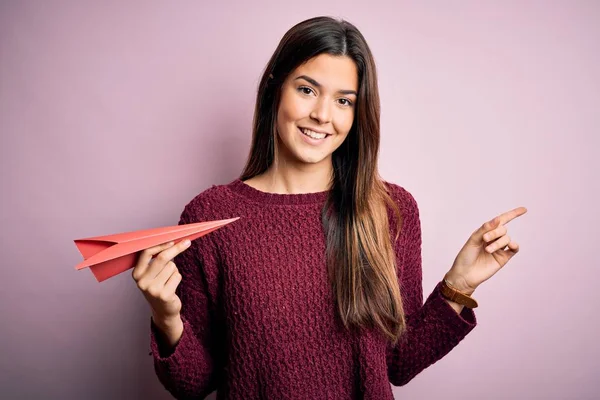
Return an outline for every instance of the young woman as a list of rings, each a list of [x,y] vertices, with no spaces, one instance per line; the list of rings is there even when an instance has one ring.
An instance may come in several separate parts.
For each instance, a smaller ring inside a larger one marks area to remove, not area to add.
[[[203,398],[215,390],[219,399],[393,399],[391,385],[403,385],[455,347],[475,325],[473,291],[508,262],[520,248],[507,234],[506,223],[526,212],[523,206],[501,215],[477,228],[459,253],[450,269],[423,304],[420,219],[416,201],[405,188],[382,180],[376,171],[380,137],[380,109],[375,62],[364,38],[352,24],[321,16],[299,23],[286,33],[266,67],[258,89],[250,154],[242,176],[226,185],[214,186],[196,196],[183,210],[180,224],[239,217],[237,221],[190,243],[166,244],[143,251],[132,275],[152,308],[151,345],[157,375],[165,387],[177,398]]]

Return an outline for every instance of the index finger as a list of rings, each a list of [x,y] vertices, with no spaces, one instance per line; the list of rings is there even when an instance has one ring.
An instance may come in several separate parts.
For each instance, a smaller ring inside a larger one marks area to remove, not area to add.
[[[174,245],[173,241],[155,246],[146,249],[140,252],[137,261],[136,265],[132,273],[135,280],[137,280],[144,272],[153,256],[170,247]]]
[[[185,239],[172,246],[161,252],[157,257],[161,257],[162,261],[169,261],[173,259],[177,255],[185,250],[189,247],[191,243],[189,239]]]
[[[502,214],[497,217],[495,217],[499,219],[501,225],[503,225],[524,214],[528,211],[525,207],[518,207],[514,209],[509,211]]]

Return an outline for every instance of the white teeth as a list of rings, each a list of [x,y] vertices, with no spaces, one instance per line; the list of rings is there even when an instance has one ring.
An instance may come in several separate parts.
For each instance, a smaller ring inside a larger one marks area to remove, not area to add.
[[[327,136],[326,134],[318,133],[315,132],[304,128],[300,128],[303,133],[308,136],[315,139],[323,139]]]

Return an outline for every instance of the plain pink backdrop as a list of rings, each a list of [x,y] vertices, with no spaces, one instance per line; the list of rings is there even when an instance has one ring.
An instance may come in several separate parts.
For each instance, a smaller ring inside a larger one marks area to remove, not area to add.
[[[76,238],[176,224],[184,205],[207,186],[229,182],[241,172],[248,150],[255,92],[263,68],[284,32],[299,21],[318,15],[340,16],[358,25],[371,47],[378,66],[382,108],[382,143],[380,169],[383,177],[407,188],[419,202],[423,228],[424,287],[426,295],[446,272],[470,233],[489,218],[518,206],[528,206],[529,213],[508,225],[511,236],[521,245],[521,251],[505,269],[477,290],[479,326],[449,355],[420,374],[405,387],[393,389],[398,399],[590,399],[599,397],[600,333],[598,278],[600,75],[600,2],[590,1],[533,1],[393,2],[307,1],[295,3],[256,1],[248,2],[146,2],[4,1],[0,3],[1,260],[0,385],[2,398],[89,399],[170,398],[155,377],[149,350],[149,309],[128,272],[98,285],[90,272],[73,270],[81,258],[72,241]]]

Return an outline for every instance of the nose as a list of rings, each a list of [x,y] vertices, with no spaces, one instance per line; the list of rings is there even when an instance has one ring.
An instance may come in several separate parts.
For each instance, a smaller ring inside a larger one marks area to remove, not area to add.
[[[330,109],[331,105],[329,101],[324,96],[319,98],[318,98],[312,111],[310,115],[311,118],[319,122],[319,124],[325,124],[331,122],[331,111]]]

